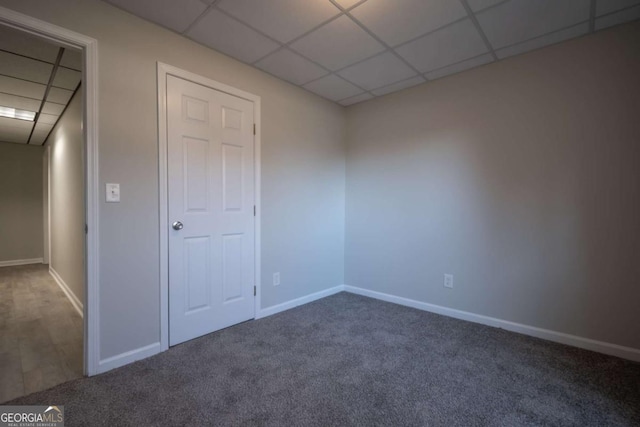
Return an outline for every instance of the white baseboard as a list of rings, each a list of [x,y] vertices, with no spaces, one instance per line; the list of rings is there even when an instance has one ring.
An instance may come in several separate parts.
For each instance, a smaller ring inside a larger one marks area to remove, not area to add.
[[[277,305],[262,309],[257,313],[255,318],[256,320],[262,318],[287,310],[294,308],[301,305],[306,304],[325,297],[344,291],[344,285],[340,285],[335,287],[321,291],[283,303]]]
[[[4,267],[15,266],[33,264],[42,264],[43,262],[43,258],[35,258],[33,259],[9,260],[7,261],[0,261],[0,267]]]
[[[80,315],[83,318],[83,304],[71,290],[68,285],[67,285],[59,274],[50,265],[49,272],[54,279],[63,291],[73,306]]]
[[[107,358],[98,362],[97,375],[111,370],[149,357],[157,354],[162,351],[160,341],[140,348],[122,353],[118,355]]]
[[[559,332],[535,327],[463,311],[396,296],[366,289],[345,285],[344,290],[348,292],[410,307],[459,319],[482,324],[507,330],[555,342],[635,361],[640,363],[640,349],[622,346],[615,344],[599,341]]]

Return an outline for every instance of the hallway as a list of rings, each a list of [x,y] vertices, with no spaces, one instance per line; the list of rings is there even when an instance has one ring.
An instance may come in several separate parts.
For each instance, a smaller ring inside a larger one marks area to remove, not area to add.
[[[82,376],[83,360],[83,320],[49,273],[47,265],[34,264],[30,265],[0,268],[0,379],[0,403],[24,395],[49,388],[53,386]]]

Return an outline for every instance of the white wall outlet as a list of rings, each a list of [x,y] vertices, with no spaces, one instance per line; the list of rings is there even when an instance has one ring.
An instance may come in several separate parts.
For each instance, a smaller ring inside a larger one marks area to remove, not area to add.
[[[273,286],[279,286],[280,284],[280,274],[281,273],[277,272],[273,274]]]
[[[444,274],[444,287],[449,288],[453,288],[453,275],[451,274]]]
[[[110,202],[111,203],[116,202],[120,202],[120,187],[118,183],[106,183],[106,202]]]

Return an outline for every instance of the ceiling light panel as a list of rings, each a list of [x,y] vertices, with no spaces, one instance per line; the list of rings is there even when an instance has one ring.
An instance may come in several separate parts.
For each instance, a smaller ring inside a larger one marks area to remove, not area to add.
[[[41,100],[44,94],[47,85],[34,83],[5,76],[0,75],[0,92],[29,98]]]
[[[262,69],[274,75],[297,85],[302,85],[306,83],[328,74],[326,70],[301,56],[285,48],[277,51],[263,59],[255,64],[258,68]]]
[[[43,84],[47,84],[53,68],[51,64],[10,53],[0,51],[0,74],[7,76],[19,78],[25,80]]]
[[[339,72],[340,76],[353,83],[365,89],[370,90],[391,84],[408,78],[416,75],[416,72],[399,59],[391,52],[387,52],[349,67]]]
[[[466,19],[420,38],[402,46],[396,49],[398,53],[421,72],[427,72],[440,68],[486,53],[488,49],[471,21]]]
[[[587,21],[590,15],[590,0],[512,0],[498,6],[491,8],[476,15],[481,27],[494,49],[497,49],[528,40],[533,38]]]
[[[18,109],[12,107],[0,106],[0,117],[20,120],[27,121],[33,121],[37,112]]]
[[[332,70],[336,70],[342,68],[383,51],[385,47],[368,34],[346,15],[334,20],[291,44],[291,48]]]
[[[308,90],[331,100],[336,101],[350,97],[362,93],[362,90],[352,84],[337,76],[332,74],[307,84],[304,87]]]
[[[36,37],[20,31],[15,30],[0,24],[0,50],[9,52],[20,53],[21,55],[48,62],[53,64],[56,60],[59,48],[53,44],[47,43]]]
[[[172,0],[107,0],[113,4],[120,8],[151,21],[178,32],[182,32],[186,30],[191,23],[205,10],[207,6],[199,0],[182,0],[178,1]]]
[[[223,0],[215,5],[256,29],[281,42],[286,43],[310,30],[340,13],[340,10],[327,0]]]
[[[467,15],[465,9],[459,1],[445,0],[368,0],[352,10],[351,14],[390,46],[395,46],[441,27],[462,18]]]
[[[191,38],[214,49],[220,51],[245,62],[251,63],[261,58],[277,49],[279,45],[245,25],[215,9],[211,9],[195,26],[191,28],[187,35]]]

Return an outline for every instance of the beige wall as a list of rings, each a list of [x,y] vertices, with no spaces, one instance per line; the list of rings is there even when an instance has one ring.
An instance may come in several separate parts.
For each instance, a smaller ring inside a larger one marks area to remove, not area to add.
[[[85,223],[84,176],[82,121],[82,112],[81,91],[77,92],[45,143],[49,147],[50,167],[49,175],[50,181],[50,235],[51,243],[50,266],[62,279],[72,293],[84,304],[84,248],[85,240],[84,227]]]
[[[262,306],[267,307],[344,283],[344,115],[342,107],[124,12],[98,0],[1,0],[3,6],[95,38],[99,45],[99,118],[100,244],[100,358],[104,359],[157,343],[160,338],[160,310],[157,116],[156,61],[161,61],[255,94],[262,97]],[[104,186],[106,182],[120,183],[122,203],[104,204]],[[282,282],[279,287],[272,287],[272,272],[281,272]]]
[[[640,349],[640,175],[640,23],[635,22],[450,77],[348,108],[346,259],[346,284],[484,315]],[[443,288],[443,273],[454,273],[454,290]]]
[[[43,257],[43,226],[42,222],[43,214],[42,147],[0,142],[0,262],[38,259]]]

